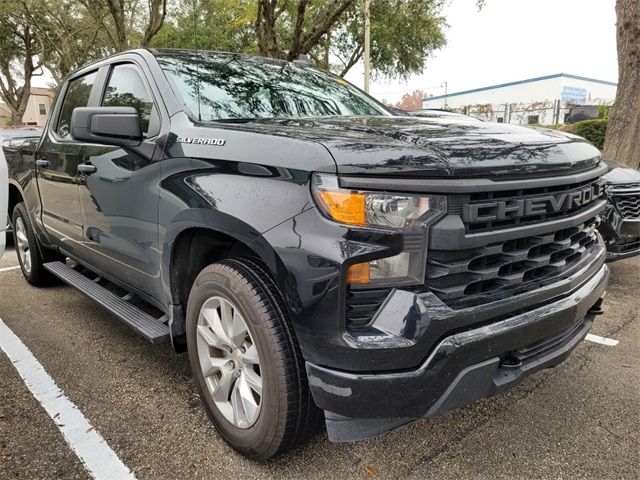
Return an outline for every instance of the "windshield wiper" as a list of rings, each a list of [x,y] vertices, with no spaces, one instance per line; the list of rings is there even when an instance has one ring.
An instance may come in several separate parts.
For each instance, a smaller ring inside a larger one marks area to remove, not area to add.
[[[240,117],[241,118],[230,118],[214,119],[210,120],[214,122],[225,123],[246,123],[251,122],[257,120],[257,118],[253,118],[249,117],[244,118]]]

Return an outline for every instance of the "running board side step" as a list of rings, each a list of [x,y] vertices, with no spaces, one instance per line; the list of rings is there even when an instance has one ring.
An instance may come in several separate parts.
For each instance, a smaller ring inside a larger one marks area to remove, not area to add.
[[[116,316],[123,322],[151,342],[156,344],[170,342],[170,328],[160,320],[153,317],[102,286],[61,262],[57,261],[44,264],[44,268],[59,278],[102,306]]]

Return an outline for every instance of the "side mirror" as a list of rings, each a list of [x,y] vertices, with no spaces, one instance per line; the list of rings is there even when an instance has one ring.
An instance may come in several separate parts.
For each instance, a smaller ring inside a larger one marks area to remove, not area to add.
[[[139,115],[136,109],[132,107],[78,107],[73,110],[71,118],[71,136],[74,140],[91,143],[127,147],[135,147],[139,146],[143,138]]]

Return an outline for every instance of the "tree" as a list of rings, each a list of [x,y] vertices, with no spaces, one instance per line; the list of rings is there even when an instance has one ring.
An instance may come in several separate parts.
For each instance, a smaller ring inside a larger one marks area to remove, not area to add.
[[[78,0],[85,8],[87,12],[105,35],[105,39],[111,52],[119,52],[135,47],[148,47],[155,36],[162,28],[167,12],[167,0]]]
[[[426,95],[424,91],[420,90],[414,90],[413,92],[404,94],[401,100],[395,104],[395,107],[403,110],[410,111],[418,110],[422,109],[423,105],[423,100]]]
[[[297,59],[300,54],[309,54],[331,30],[347,9],[354,4],[356,0],[299,0],[295,2],[284,0],[258,0],[258,7],[255,28],[259,50],[261,54],[270,57],[291,60]]]
[[[162,29],[151,42],[154,47],[175,48],[196,48],[204,50],[211,50],[247,53],[257,53],[258,49],[255,36],[254,25],[257,13],[257,2],[253,0],[201,0],[194,6],[192,1],[178,4],[168,17]]]
[[[272,0],[259,0],[255,27],[260,53],[266,56],[294,60],[301,54],[308,54],[319,67],[330,69],[342,77],[361,60],[364,52],[363,1],[334,0],[326,3],[318,0],[299,0],[295,2]],[[372,43],[371,58],[373,72],[389,77],[406,77],[413,73],[421,72],[424,68],[426,59],[431,52],[443,46],[446,42],[444,34],[445,21],[441,14],[445,0],[387,0],[371,2],[371,33]]]
[[[444,31],[446,24],[445,19],[441,14],[445,0],[389,0],[371,2],[371,63],[373,72],[386,77],[407,77],[412,74],[423,72],[426,60],[433,51],[443,47],[446,43]],[[339,22],[331,36],[329,50],[339,62],[331,68],[342,77],[356,64],[360,61],[364,52],[364,24],[362,20],[364,15],[362,1],[353,4]]]
[[[617,41],[619,77],[616,98],[608,125],[603,153],[605,158],[625,164],[637,169],[640,167],[640,0],[617,0],[616,4],[617,26]]]
[[[109,51],[101,43],[101,29],[75,0],[49,0],[45,2],[37,0],[18,0],[14,2],[21,7],[22,16],[32,29],[40,47],[39,57],[42,63],[51,73],[55,81],[58,85],[64,77],[89,61],[103,56]]]
[[[31,89],[31,81],[41,68],[41,64],[36,57],[39,51],[39,47],[30,25],[23,21],[20,10],[16,10],[6,3],[2,3],[0,7],[0,97],[10,110],[12,117],[11,122],[14,126],[20,124],[28,103]]]

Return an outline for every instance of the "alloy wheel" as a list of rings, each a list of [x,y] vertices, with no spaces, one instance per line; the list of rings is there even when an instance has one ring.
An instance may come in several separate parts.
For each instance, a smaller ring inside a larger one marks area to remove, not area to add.
[[[217,408],[224,417],[237,428],[245,429],[251,427],[258,419],[262,403],[262,379],[258,351],[242,315],[235,305],[223,297],[215,296],[204,302],[199,313],[197,328],[197,350],[201,371],[208,389]]]
[[[21,217],[18,216],[16,220],[15,231],[17,243],[17,248],[21,263],[26,273],[29,274],[31,271],[31,255],[30,248],[25,226]]]

